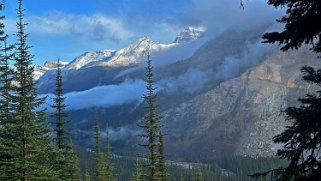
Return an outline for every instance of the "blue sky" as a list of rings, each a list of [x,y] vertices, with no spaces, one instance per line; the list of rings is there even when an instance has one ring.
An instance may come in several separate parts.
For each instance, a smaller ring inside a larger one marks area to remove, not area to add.
[[[55,60],[58,56],[62,59],[68,61],[72,60],[77,56],[87,51],[106,49],[116,49],[121,48],[141,37],[147,35],[154,41],[164,43],[172,42],[180,31],[188,26],[201,26],[205,27],[214,34],[218,33],[231,26],[255,25],[259,21],[263,19],[273,21],[279,12],[271,7],[268,7],[265,0],[251,0],[245,1],[246,5],[244,10],[239,7],[239,0],[25,0],[24,5],[26,12],[27,31],[30,33],[29,44],[33,46],[32,52],[35,56],[35,63],[40,64],[47,60]],[[13,35],[16,30],[15,25],[16,17],[15,10],[17,6],[17,0],[6,0],[5,8],[3,12],[6,16],[7,33],[11,36],[12,42],[14,39]]]

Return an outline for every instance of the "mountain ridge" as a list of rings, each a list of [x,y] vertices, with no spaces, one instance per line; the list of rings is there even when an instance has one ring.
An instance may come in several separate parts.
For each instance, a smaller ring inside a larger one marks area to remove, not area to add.
[[[300,81],[300,67],[307,63],[318,66],[317,59],[305,49],[295,52],[281,53],[276,46],[261,45],[261,35],[269,28],[269,24],[263,24],[251,29],[239,30],[228,30],[221,34],[205,41],[201,38],[191,43],[199,42],[191,54],[181,59],[169,56],[171,60],[164,63],[162,57],[153,51],[155,81],[158,96],[159,112],[162,116],[165,125],[167,152],[170,159],[190,159],[199,160],[216,157],[220,154],[243,155],[254,157],[261,156],[272,156],[278,148],[271,142],[272,136],[278,133],[286,126],[283,116],[278,113],[287,106],[296,105],[296,99],[313,89]],[[90,129],[95,112],[100,112],[99,116],[103,122],[108,118],[113,135],[111,135],[113,145],[116,153],[123,153],[127,150],[135,150],[137,128],[137,122],[142,120],[144,113],[144,104],[140,97],[144,94],[144,59],[139,60],[126,66],[101,66],[100,61],[75,70],[63,69],[66,100],[69,106],[70,117],[73,127],[77,128],[77,138],[76,143],[86,147],[90,146]],[[52,93],[54,72],[48,71],[39,81],[38,88],[42,94]],[[149,38],[143,38],[134,43],[130,49],[143,55],[145,48],[150,45]],[[186,52],[190,43],[183,43],[178,46],[173,46],[163,54],[168,54],[171,50],[177,53],[177,47],[181,46]],[[135,45],[142,45],[135,51]],[[87,99],[95,102],[86,103]],[[305,57],[309,57],[309,61],[305,61]]]

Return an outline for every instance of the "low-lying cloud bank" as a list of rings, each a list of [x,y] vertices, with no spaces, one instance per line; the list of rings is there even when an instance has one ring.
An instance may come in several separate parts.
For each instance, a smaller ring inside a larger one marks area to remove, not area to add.
[[[67,111],[72,110],[78,110],[85,109],[93,107],[108,107],[112,106],[121,105],[127,102],[136,101],[141,101],[143,95],[145,91],[146,83],[141,80],[128,80],[118,85],[110,85],[95,87],[91,89],[79,92],[71,92],[64,95],[66,98],[65,102],[67,106]],[[46,103],[44,106],[48,107],[49,113],[54,110],[49,106],[53,104],[53,98],[56,97],[52,94],[47,94],[48,98],[46,99]],[[40,95],[41,98],[45,95]]]
[[[245,51],[240,55],[232,55],[225,58],[217,67],[213,67],[206,70],[202,70],[195,68],[190,68],[184,73],[175,77],[164,77],[159,81],[155,83],[158,91],[164,91],[169,94],[184,93],[193,93],[202,89],[209,84],[218,83],[235,77],[250,68],[258,64],[263,60],[264,56],[273,47],[257,42],[255,43],[248,43]],[[146,85],[145,81],[139,79],[135,80],[127,80],[118,85],[112,85],[100,86],[87,90],[79,92],[71,92],[64,95],[66,97],[67,111],[86,109],[94,107],[108,107],[121,105],[130,102],[134,102],[139,103],[143,101],[142,97],[146,91]],[[45,106],[49,107],[49,112],[54,111],[50,107],[53,103],[53,94],[48,94],[48,97]]]

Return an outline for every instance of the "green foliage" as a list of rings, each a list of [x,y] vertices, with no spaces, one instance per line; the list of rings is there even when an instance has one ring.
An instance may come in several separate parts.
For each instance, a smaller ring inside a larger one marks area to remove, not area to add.
[[[136,162],[136,166],[135,171],[131,178],[132,181],[143,181],[143,171],[141,165],[141,164],[138,158],[137,158]]]
[[[319,180],[321,177],[321,165],[319,157],[320,144],[320,115],[321,117],[320,91],[315,95],[308,94],[305,98],[299,99],[301,107],[290,107],[285,110],[286,120],[293,122],[293,125],[287,127],[284,132],[274,137],[273,140],[276,143],[280,143],[285,146],[276,153],[278,157],[289,161],[288,166],[275,169],[262,173],[254,174],[256,178],[270,174],[277,180]],[[264,43],[273,43],[277,42],[282,45],[281,50],[286,51],[290,49],[298,49],[304,44],[310,45],[313,52],[321,53],[321,27],[319,22],[321,18],[321,1],[290,0],[286,1],[282,0],[269,0],[268,4],[278,7],[286,7],[286,14],[276,21],[285,24],[284,28],[282,32],[274,32],[263,34]],[[303,78],[307,82],[320,86],[321,70],[316,71],[311,67],[304,66],[301,70],[306,74]]]
[[[54,119],[53,123],[55,127],[54,131],[55,131],[56,135],[55,140],[56,146],[58,150],[56,158],[56,162],[54,168],[56,171],[60,172],[60,176],[59,176],[61,180],[80,180],[80,172],[78,164],[78,160],[77,155],[71,142],[71,139],[66,128],[66,124],[70,121],[65,120],[68,115],[65,111],[66,106],[64,102],[66,97],[63,97],[63,85],[61,71],[60,62],[58,58],[58,64],[56,76],[56,81],[55,98],[53,98],[54,103],[52,106],[56,111],[51,115]]]
[[[106,167],[105,174],[105,179],[106,177],[108,181],[112,181],[116,180],[115,177],[115,170],[112,158],[112,154],[111,149],[109,135],[108,124],[106,127],[106,145],[105,162],[105,169]]]
[[[264,34],[263,37],[265,43],[274,43],[276,42],[283,45],[281,50],[286,51],[293,48],[297,49],[303,45],[301,44],[308,44],[312,45],[311,50],[315,52],[321,52],[321,27],[319,24],[321,17],[321,1],[291,0],[286,0],[288,1],[280,0],[269,0],[267,4],[272,5],[275,7],[281,7],[286,8],[286,14],[276,21],[285,24],[284,28],[282,32],[272,32]]]
[[[166,160],[164,150],[164,144],[163,135],[161,131],[160,130],[159,141],[159,149],[158,147],[159,155],[159,161],[158,166],[160,177],[162,181],[166,181],[170,180],[170,174],[169,176]]]
[[[179,165],[175,165],[175,163],[170,163],[167,165],[170,176],[170,180],[176,181],[182,179],[185,181],[192,181],[192,178],[197,178],[197,174],[198,170],[201,170],[204,180],[209,181],[269,181],[272,179],[269,177],[265,178],[253,179],[248,176],[249,174],[265,170],[269,170],[273,168],[283,166],[287,163],[276,158],[254,158],[235,156],[226,156],[224,157],[220,157],[211,162],[200,164],[186,163],[185,166]],[[145,160],[135,157],[130,157],[123,155],[114,157],[113,162],[115,167],[117,171],[116,180],[123,181],[134,180],[133,176],[137,174],[137,168],[139,168],[138,173],[143,173],[143,169],[142,165],[145,164]],[[94,152],[90,152],[83,150],[85,149],[78,148],[77,152],[80,154],[79,159],[80,164],[82,173],[85,175],[86,171],[91,176],[92,180],[95,180],[94,171],[90,168],[94,168],[95,163],[93,162],[94,158]],[[138,180],[144,178],[140,177]]]
[[[305,98],[300,98],[301,107],[290,107],[286,109],[287,120],[293,121],[293,125],[287,127],[285,131],[273,138],[273,142],[284,144],[285,146],[277,152],[277,156],[289,160],[289,165],[286,167],[274,170],[277,180],[285,180],[291,178],[295,180],[317,180],[321,178],[321,163],[319,154],[321,137],[320,133],[321,131],[321,119],[320,121],[321,113],[321,91],[317,91],[316,95],[307,94]],[[320,87],[321,85],[321,68],[317,72],[311,67],[304,66],[301,71],[305,73],[303,79]]]
[[[147,93],[143,97],[147,105],[146,112],[143,123],[138,126],[143,129],[143,133],[138,136],[144,139],[144,143],[138,144],[141,146],[148,149],[148,152],[141,156],[148,160],[144,165],[148,172],[147,175],[147,179],[152,181],[159,180],[168,180],[168,174],[166,171],[166,162],[164,154],[164,144],[159,141],[163,139],[163,135],[161,135],[161,128],[159,119],[160,119],[156,112],[157,107],[156,102],[157,97],[155,91],[153,76],[153,68],[151,64],[152,62],[148,51],[147,60],[146,74],[146,78],[147,88],[146,86]]]
[[[13,46],[7,45],[7,41],[8,37],[4,30],[5,26],[3,22],[6,16],[0,16],[0,180],[7,179],[12,172],[13,166],[13,161],[14,155],[12,151],[15,148],[13,140],[15,135],[11,133],[14,129],[14,124],[12,112],[12,90],[13,92],[11,81],[12,83],[12,75],[13,73],[9,66],[9,61],[13,61],[13,54],[11,53],[14,48]],[[2,11],[4,4],[0,2],[0,10]]]
[[[98,118],[96,118],[94,128],[94,146],[93,150],[95,158],[95,180],[98,181],[103,181],[106,179],[104,173],[106,169],[105,167],[103,155],[101,152],[100,143],[100,131],[99,122]]]
[[[204,181],[203,174],[201,170],[202,169],[197,169],[196,172],[196,179],[194,180],[199,181]]]
[[[69,174],[66,178],[65,180],[74,181],[80,181],[81,179],[81,177],[79,165],[78,158],[76,150],[74,146],[74,145],[70,142],[67,147],[67,164],[68,162],[66,173]]]
[[[52,169],[52,158],[54,154],[54,148],[50,145],[52,140],[50,134],[50,129],[45,116],[45,112],[39,108],[44,102],[45,98],[38,98],[33,77],[32,56],[29,51],[30,47],[27,43],[28,34],[25,33],[26,24],[24,22],[24,10],[22,6],[22,0],[19,0],[17,12],[18,20],[17,24],[18,32],[16,33],[17,39],[15,50],[15,62],[14,64],[15,68],[12,77],[15,84],[12,84],[12,95],[10,99],[12,103],[10,118],[13,124],[10,125],[10,133],[6,139],[10,139],[10,143],[6,146],[10,146],[10,164],[7,165],[10,167],[11,172],[6,174],[7,180],[57,180],[56,174]]]
[[[63,97],[63,85],[61,71],[59,58],[58,60],[58,65],[56,75],[56,81],[55,98],[53,98],[54,103],[52,106],[55,110],[55,111],[52,115],[53,118],[55,118],[54,125],[55,125],[55,129],[54,130],[56,134],[56,138],[55,139],[58,149],[63,151],[67,149],[67,148],[69,137],[67,134],[66,125],[69,122],[65,119],[68,115],[65,111],[66,106],[64,102],[65,101],[65,97]]]
[[[89,170],[86,170],[85,175],[85,181],[91,181],[91,177],[88,171]]]

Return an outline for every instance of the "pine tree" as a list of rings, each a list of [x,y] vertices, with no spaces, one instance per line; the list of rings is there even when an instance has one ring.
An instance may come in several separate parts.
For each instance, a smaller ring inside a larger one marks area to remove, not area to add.
[[[271,173],[276,180],[320,180],[321,176],[321,165],[319,151],[321,149],[320,144],[321,139],[320,134],[320,119],[321,115],[320,92],[319,90],[316,95],[308,95],[304,98],[300,99],[301,105],[299,108],[295,107],[288,107],[285,112],[288,120],[293,121],[293,125],[287,127],[281,134],[274,136],[273,141],[281,144],[285,146],[277,151],[277,156],[282,159],[286,159],[290,162],[288,166],[275,169],[262,173],[258,173],[251,176],[256,177],[266,176]],[[265,43],[278,43],[282,45],[281,50],[286,51],[290,49],[297,49],[305,44],[310,46],[312,52],[321,53],[321,28],[320,24],[321,14],[321,1],[291,0],[286,1],[282,0],[269,0],[268,4],[286,9],[286,14],[276,21],[285,25],[281,32],[272,32],[264,34],[263,37]],[[321,85],[321,69],[316,71],[311,67],[306,66],[301,69],[306,75],[302,78],[312,84]]]
[[[22,0],[19,0],[17,12],[18,20],[17,25],[18,31],[16,35],[17,36],[17,40],[15,52],[15,71],[13,75],[13,80],[15,83],[13,87],[13,94],[12,98],[13,104],[13,111],[15,124],[12,133],[15,139],[11,141],[15,143],[16,149],[11,151],[16,155],[13,159],[15,168],[12,173],[13,177],[12,180],[20,180],[24,181],[31,180],[58,180],[55,176],[56,174],[52,169],[52,163],[49,158],[53,153],[53,149],[51,143],[50,129],[45,114],[45,110],[39,108],[44,102],[46,98],[38,98],[37,93],[33,79],[33,70],[32,61],[33,57],[29,51],[30,47],[27,43],[28,34],[25,33],[26,24],[24,22],[24,10],[22,6]]]
[[[159,163],[158,170],[159,168],[160,177],[162,181],[166,181],[170,180],[170,175],[169,175],[167,166],[166,161],[164,150],[164,146],[163,135],[161,131],[160,130],[159,141]]]
[[[143,165],[147,168],[148,172],[147,178],[152,181],[157,180],[169,180],[169,175],[168,170],[166,165],[166,161],[165,157],[164,150],[163,134],[161,133],[160,118],[155,110],[157,109],[156,100],[157,96],[156,96],[153,77],[153,73],[152,60],[151,61],[149,51],[147,57],[146,78],[147,88],[147,93],[143,96],[147,104],[147,112],[144,118],[145,118],[143,123],[138,125],[143,129],[144,133],[140,135],[146,143],[138,144],[143,147],[148,148],[148,153],[142,156],[147,160],[147,164]]]
[[[12,150],[15,149],[14,144],[11,140],[14,138],[12,133],[14,124],[12,114],[11,115],[12,103],[11,97],[12,87],[11,83],[12,81],[12,71],[9,66],[9,61],[13,60],[13,54],[9,53],[14,49],[14,46],[8,46],[7,43],[8,36],[4,30],[5,26],[3,22],[6,16],[0,16],[0,76],[0,180],[7,180],[11,178],[11,174],[13,169],[14,169],[12,160],[14,157]],[[2,11],[4,4],[3,1],[0,5],[0,11]]]
[[[105,170],[106,179],[109,181],[114,181],[116,180],[115,175],[115,171],[113,170],[115,170],[112,159],[112,155],[110,143],[109,134],[108,124],[107,123],[106,130],[106,149],[105,158],[105,162],[106,166],[105,164],[106,172]]]
[[[68,157],[67,161],[68,165],[67,170],[68,168],[67,173],[70,175],[64,180],[75,181],[80,181],[81,179],[79,164],[77,153],[75,147],[72,143],[71,140],[70,142],[67,146],[67,159]]]
[[[89,173],[87,169],[86,168],[85,175],[85,181],[91,181],[91,178]]]
[[[106,169],[105,169],[103,156],[101,152],[100,145],[100,130],[98,117],[96,117],[94,128],[94,140],[95,142],[93,150],[94,151],[95,163],[95,177],[97,181],[104,181],[105,179],[105,174],[104,174]]]
[[[186,179],[182,173],[179,177],[179,181],[185,181]]]
[[[279,32],[270,32],[263,35],[264,43],[278,43],[282,45],[281,50],[286,51],[290,49],[296,49],[300,48],[303,44],[307,44],[311,45],[311,50],[317,53],[321,53],[321,28],[320,24],[321,14],[321,1],[294,0],[268,0],[268,4],[277,7],[281,7],[286,9],[286,14],[276,21],[285,24],[283,31]]]
[[[55,118],[54,125],[55,123],[55,127],[56,139],[55,137],[56,144],[59,150],[66,150],[68,143],[69,137],[66,128],[66,124],[69,122],[65,119],[68,115],[65,111],[66,106],[64,102],[65,101],[65,97],[63,95],[63,86],[61,70],[60,65],[60,60],[58,59],[57,71],[56,76],[56,81],[55,98],[53,98],[54,103],[52,106],[55,110],[55,111],[52,116],[53,117]]]
[[[147,179],[151,181],[155,181],[160,180],[160,173],[158,168],[159,162],[159,135],[160,129],[159,122],[159,118],[156,112],[157,105],[156,104],[156,97],[154,85],[153,74],[152,62],[148,51],[147,59],[146,76],[147,88],[146,86],[147,92],[143,97],[147,104],[147,112],[143,123],[139,125],[143,130],[145,132],[140,135],[146,142],[138,145],[143,147],[148,148],[148,153],[142,156],[148,161],[144,166],[148,169]]]
[[[56,158],[57,158],[57,161],[55,165],[55,170],[59,172],[60,172],[60,179],[63,180],[72,180],[73,178],[71,173],[70,172],[73,168],[74,166],[72,162],[71,164],[72,159],[71,158],[73,153],[72,152],[72,148],[69,142],[67,141],[71,142],[71,139],[66,128],[66,124],[70,121],[65,120],[68,115],[65,111],[66,107],[65,102],[64,104],[65,98],[64,96],[63,98],[63,86],[61,70],[60,66],[61,66],[59,58],[58,57],[58,62],[56,74],[56,83],[55,96],[53,99],[54,103],[51,107],[56,111],[51,115],[54,119],[53,123],[55,127],[55,129],[54,130],[56,134],[55,140],[56,146],[58,150]]]
[[[137,157],[136,164],[136,169],[133,175],[132,176],[131,180],[134,181],[141,181],[145,180],[143,178],[143,171],[139,160]]]
[[[196,174],[196,179],[194,180],[199,181],[204,181],[203,174],[201,170],[202,169],[197,169]]]
[[[301,69],[304,74],[304,80],[317,85],[320,89],[316,95],[307,94],[305,98],[300,98],[301,107],[288,107],[285,111],[287,121],[293,121],[292,125],[287,127],[281,134],[277,135],[273,138],[274,142],[285,146],[277,151],[277,156],[282,159],[287,159],[289,162],[288,166],[274,169],[263,173],[258,173],[251,176],[258,178],[269,174],[273,174],[274,178],[281,181],[293,180],[297,181],[320,180],[321,176],[321,162],[319,152],[320,148],[321,132],[321,90],[321,68],[317,71],[310,67],[306,66]]]

